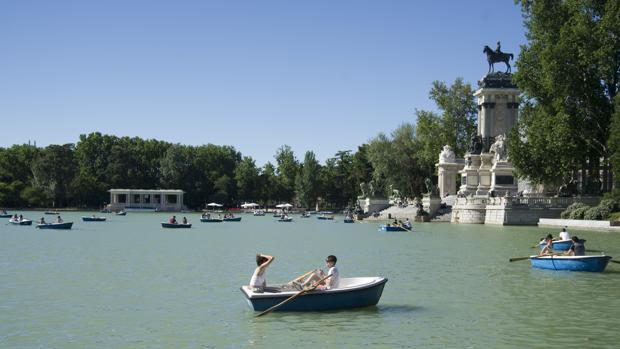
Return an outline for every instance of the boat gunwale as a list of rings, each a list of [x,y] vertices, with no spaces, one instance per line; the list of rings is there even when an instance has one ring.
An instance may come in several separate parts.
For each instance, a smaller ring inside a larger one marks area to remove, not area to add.
[[[351,287],[339,288],[324,290],[313,290],[303,295],[326,295],[342,293],[349,293],[363,290],[375,287],[387,283],[388,278],[382,277],[368,277],[374,279],[373,281],[363,284]],[[300,292],[302,290],[289,291],[277,293],[255,293],[249,294],[248,292],[249,285],[242,285],[240,288],[248,300],[264,298],[280,298],[285,299]],[[273,287],[284,285],[282,284],[275,284]]]

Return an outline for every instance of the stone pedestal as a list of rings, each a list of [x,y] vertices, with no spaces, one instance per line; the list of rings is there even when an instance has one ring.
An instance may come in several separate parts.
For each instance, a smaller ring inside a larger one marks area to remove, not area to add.
[[[478,188],[479,182],[478,170],[479,170],[481,163],[480,155],[474,154],[466,154],[465,159],[465,167],[460,171],[461,177],[461,185],[459,191],[460,194],[467,195],[475,193]]]
[[[362,208],[364,213],[380,212],[382,210],[390,206],[389,201],[383,198],[358,198],[358,205]]]
[[[482,153],[480,156],[481,164],[478,170],[479,182],[478,186],[476,190],[475,195],[480,196],[486,196],[490,190],[492,182],[491,173],[493,155],[489,153]]]
[[[429,219],[434,216],[437,211],[441,205],[441,199],[438,197],[434,196],[430,196],[425,194],[422,199],[422,203],[424,210],[428,213]]]
[[[507,161],[497,160],[491,169],[492,177],[491,189],[496,196],[516,195],[518,190],[518,183],[514,175],[514,168],[510,162]]]

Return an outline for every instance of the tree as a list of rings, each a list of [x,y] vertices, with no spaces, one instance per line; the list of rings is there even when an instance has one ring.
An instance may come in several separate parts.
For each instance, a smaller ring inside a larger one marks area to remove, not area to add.
[[[275,157],[277,164],[277,172],[280,190],[281,190],[279,194],[278,199],[282,201],[292,201],[295,191],[296,178],[299,171],[299,164],[295,157],[291,147],[287,145],[283,145],[277,150]]]
[[[244,157],[235,170],[235,179],[237,187],[237,194],[240,199],[249,200],[254,200],[258,198],[259,194],[259,187],[260,183],[259,172],[252,157]]]
[[[26,197],[33,198],[36,191],[41,191],[45,193],[45,197],[51,198],[55,207],[63,207],[68,205],[71,195],[70,185],[74,179],[77,167],[74,155],[74,144],[67,144],[63,145],[50,145],[41,151],[40,156],[32,162],[33,184],[34,189],[26,193]],[[37,195],[35,202],[41,199],[42,195]]]
[[[296,191],[297,197],[302,206],[309,208],[314,206],[316,203],[319,195],[320,187],[320,175],[321,167],[319,163],[316,159],[315,154],[311,151],[307,151],[305,154],[303,163],[299,174],[296,179]]]
[[[570,177],[577,171],[581,171],[584,185],[593,180],[598,180],[602,168],[604,189],[608,189],[607,171],[610,155],[610,123],[615,109],[613,102],[618,92],[620,76],[620,4],[617,0],[599,1],[588,1],[582,0],[566,1],[544,0],[536,1],[522,0],[521,4],[528,43],[522,46],[513,80],[522,91],[524,103],[517,126],[508,139],[509,155],[520,176],[528,178],[535,183],[556,184]]]

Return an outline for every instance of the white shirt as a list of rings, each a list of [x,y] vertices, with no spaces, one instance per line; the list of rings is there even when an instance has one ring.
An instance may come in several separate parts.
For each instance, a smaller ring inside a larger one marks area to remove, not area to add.
[[[259,275],[258,273],[260,269],[256,268],[251,278],[250,282],[250,286],[253,287],[263,287],[266,285],[266,281],[263,274]]]
[[[328,271],[328,275],[333,275],[328,279],[329,281],[330,286],[327,288],[330,289],[338,288],[340,279],[338,269],[334,266],[335,267],[331,267]]]
[[[570,236],[567,231],[563,231],[559,233],[560,240],[570,240]]]

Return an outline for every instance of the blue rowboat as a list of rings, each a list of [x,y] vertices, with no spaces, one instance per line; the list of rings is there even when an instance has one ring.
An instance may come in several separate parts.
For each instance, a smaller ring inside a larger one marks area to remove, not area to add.
[[[101,222],[106,221],[106,217],[92,217],[82,216],[82,220],[85,222]]]
[[[161,222],[162,228],[191,228],[192,224],[190,223],[182,224],[184,223],[169,223]]]
[[[597,272],[603,272],[612,257],[603,255],[598,256],[594,255],[588,256],[551,256],[531,256],[530,259],[532,267],[541,269],[562,270],[578,271]]]
[[[350,218],[346,218],[342,221],[345,223],[354,223],[354,220]]]
[[[222,219],[214,218],[200,218],[201,223],[202,222],[209,223],[219,223],[224,221]]]
[[[223,221],[226,222],[240,222],[242,218],[243,217],[234,217],[232,218],[224,218]]]
[[[399,226],[393,226],[381,225],[380,228],[381,231],[408,231],[404,228]]]
[[[38,224],[37,223],[36,228],[43,229],[57,229],[68,230],[72,228],[73,222],[64,222],[62,223],[50,223]]]
[[[552,249],[555,251],[565,251],[569,250],[573,243],[572,240],[560,240],[558,241],[553,241],[552,244]],[[546,245],[545,241],[541,241],[538,246],[542,251]],[[583,240],[579,240],[584,244],[586,240],[581,239]]]
[[[358,277],[356,278],[344,278],[340,280],[340,287],[335,289],[325,290],[314,290],[300,296],[276,309],[275,311],[324,311],[372,306],[376,305],[379,301],[388,278],[378,277]],[[248,286],[242,286],[241,289],[249,306],[256,311],[263,311],[281,302],[298,293],[298,290],[283,289],[281,285],[268,286],[266,291],[262,293],[255,292]]]
[[[278,219],[277,222],[290,222],[294,219],[290,218],[280,218],[282,219]]]
[[[19,220],[14,220],[12,219],[8,222],[14,225],[32,225],[32,221],[27,219]]]

